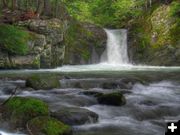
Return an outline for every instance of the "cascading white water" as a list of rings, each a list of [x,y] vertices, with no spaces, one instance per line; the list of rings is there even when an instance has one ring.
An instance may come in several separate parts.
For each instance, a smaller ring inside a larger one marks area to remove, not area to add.
[[[106,46],[107,59],[104,61],[102,62],[105,62],[109,64],[120,64],[118,65],[128,64],[129,62],[129,60],[127,50],[127,30],[125,29],[113,30],[105,29],[105,30],[107,34],[107,48]]]

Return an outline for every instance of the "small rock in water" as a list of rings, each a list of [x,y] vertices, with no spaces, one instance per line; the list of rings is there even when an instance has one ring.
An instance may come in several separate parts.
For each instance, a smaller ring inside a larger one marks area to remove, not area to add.
[[[126,100],[122,93],[118,92],[114,92],[116,93],[111,93],[100,95],[97,97],[97,99],[100,104],[110,105],[117,106],[125,105],[126,101]]]
[[[79,93],[82,94],[89,96],[95,96],[95,97],[99,95],[102,95],[103,93],[95,91],[84,91]]]
[[[57,77],[52,75],[34,75],[30,77],[26,80],[26,86],[29,87],[30,87],[36,90],[42,89],[47,90],[55,88],[59,88],[61,86],[59,81]]]

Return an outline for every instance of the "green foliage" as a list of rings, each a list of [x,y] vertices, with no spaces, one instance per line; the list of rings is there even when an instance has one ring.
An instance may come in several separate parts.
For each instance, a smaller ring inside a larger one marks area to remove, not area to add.
[[[180,41],[180,33],[179,35],[180,27],[180,3],[178,0],[173,2],[172,2],[170,6],[170,13],[169,13],[172,18],[171,19],[175,22],[171,25],[170,34],[171,38],[173,43],[176,44]]]
[[[61,135],[70,134],[71,130],[71,128],[70,127],[55,119],[50,117],[38,117],[33,119],[29,122],[29,126],[32,132],[32,133],[37,134],[44,133],[46,135]]]
[[[67,52],[70,51],[78,55],[80,55],[86,60],[88,60],[90,56],[90,52],[87,50],[89,50],[88,47],[89,47],[88,44],[89,39],[93,36],[91,32],[84,28],[83,28],[81,24],[77,22],[73,22],[75,23],[71,24],[66,34],[65,42],[67,43],[68,47],[66,47],[70,50],[66,50]]]
[[[29,38],[29,34],[26,32],[22,30],[21,29],[11,25],[0,24],[0,48],[2,48],[9,52],[9,53],[23,55],[27,53],[28,51],[28,49],[27,42]]]
[[[170,15],[175,17],[177,17],[175,16],[180,17],[180,2],[179,1],[175,1],[171,3],[173,4],[170,5]]]
[[[69,12],[72,16],[78,20],[82,21],[93,22],[100,25],[104,27],[106,26],[111,27],[119,27],[125,24],[126,23],[125,21],[135,18],[141,15],[142,11],[142,7],[144,6],[145,1],[143,0],[138,1],[130,0],[115,0],[117,1],[111,0],[84,0],[80,1],[76,0],[72,1],[73,0],[64,0],[63,2],[65,3],[67,7]]]

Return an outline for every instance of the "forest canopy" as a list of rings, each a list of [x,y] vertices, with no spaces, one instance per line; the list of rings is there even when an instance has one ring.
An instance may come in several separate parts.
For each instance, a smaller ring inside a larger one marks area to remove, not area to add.
[[[3,0],[0,4],[2,8],[2,9],[7,8],[14,10],[33,11],[37,16],[42,15],[43,15],[62,18],[62,16],[67,16],[67,10],[70,15],[70,16],[80,21],[94,23],[103,26],[116,26],[121,22],[127,23],[127,21],[136,18],[140,16],[149,8],[158,3],[166,3],[174,1],[178,1],[176,0]]]

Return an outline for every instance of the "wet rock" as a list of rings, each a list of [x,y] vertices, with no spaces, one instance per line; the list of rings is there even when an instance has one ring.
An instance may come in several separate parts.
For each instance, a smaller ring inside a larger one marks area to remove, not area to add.
[[[84,91],[79,93],[82,94],[89,96],[95,96],[95,97],[103,94],[103,93],[95,91]]]
[[[34,135],[71,135],[72,133],[71,127],[53,118],[49,117],[44,117],[40,116],[42,117],[37,117],[28,122],[28,127],[30,132]]]
[[[100,104],[111,105],[116,106],[120,106],[125,105],[126,101],[125,97],[121,94],[123,93],[118,92],[114,92],[116,93],[111,93],[100,95],[97,97],[97,99]]]
[[[2,88],[2,90],[0,91],[4,92],[2,93],[8,95],[12,94],[14,90],[16,87],[17,86],[10,86]]]
[[[29,87],[30,87],[36,90],[42,89],[46,90],[54,88],[59,88],[61,86],[59,81],[57,77],[52,75],[34,75],[30,77],[26,80],[26,86]]]
[[[102,88],[105,89],[114,89],[118,88],[127,89],[129,88],[128,84],[126,84],[121,82],[117,83],[119,82],[115,83],[117,82],[106,82],[102,84]]]
[[[82,125],[88,123],[93,123],[97,122],[98,118],[98,115],[95,113],[86,109],[81,108],[69,107],[62,107],[61,109],[55,112],[54,113],[53,111],[51,115],[61,121],[67,124],[72,125]]]
[[[123,90],[118,90],[123,94],[131,94],[133,92],[129,90],[121,89]]]
[[[103,89],[113,89],[118,88],[118,84],[116,83],[106,83],[108,82],[102,84],[102,86]]]

